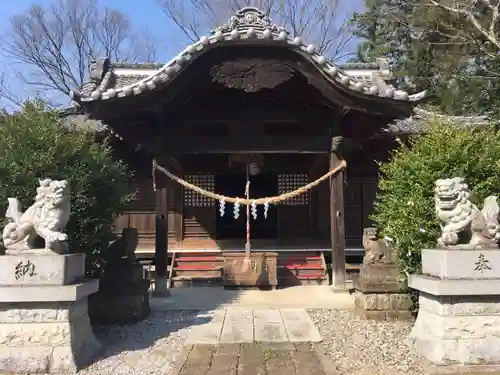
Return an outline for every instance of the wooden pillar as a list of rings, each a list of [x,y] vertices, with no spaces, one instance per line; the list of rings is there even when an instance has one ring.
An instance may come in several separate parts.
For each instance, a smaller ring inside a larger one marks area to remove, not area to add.
[[[345,171],[343,170],[330,178],[330,226],[331,236],[332,258],[332,286],[336,289],[342,290],[346,288],[346,275],[345,252],[345,237],[344,214],[344,181]],[[340,164],[340,159],[336,149],[332,147],[330,158],[330,170],[336,167]]]
[[[183,189],[181,185],[170,180],[170,189],[169,194],[172,194],[169,199],[171,200],[172,208],[174,212],[173,219],[173,226],[175,233],[175,240],[178,244],[182,242],[184,237],[183,230],[184,229],[183,222],[183,214],[184,200]],[[176,164],[173,170],[176,175],[180,177],[183,177],[182,167],[178,160],[176,160]]]
[[[167,185],[162,179],[157,178],[157,183],[160,179],[161,183],[157,185],[156,196],[156,230],[155,253],[155,271],[156,275],[155,280],[155,295],[168,296],[169,292],[167,286],[167,271],[168,249],[168,192]]]

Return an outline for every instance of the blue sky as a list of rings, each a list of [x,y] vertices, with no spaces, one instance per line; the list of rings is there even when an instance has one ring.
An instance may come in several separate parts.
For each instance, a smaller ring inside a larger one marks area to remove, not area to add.
[[[165,16],[161,12],[156,4],[156,0],[101,0],[100,5],[116,8],[121,10],[139,24],[146,24],[156,30],[160,31],[164,31],[168,30],[168,24],[165,20]],[[20,13],[26,10],[33,4],[37,4],[43,7],[51,4],[54,0],[0,0],[0,25],[7,26],[9,18],[13,15]]]
[[[171,23],[158,6],[156,0],[98,0],[100,5],[119,9],[131,18],[133,25],[137,27],[147,26],[157,43],[157,61],[168,61],[175,53],[184,48],[187,39],[181,35],[176,27]],[[9,27],[9,18],[14,15],[25,12],[31,5],[36,4],[46,7],[55,1],[53,0],[0,0],[0,33],[5,33]],[[5,57],[0,55],[0,73],[4,74],[10,84],[15,87],[17,94],[21,96],[26,97],[30,95],[30,91],[18,82],[13,73],[12,66],[12,62]],[[351,0],[348,5],[342,4],[344,9],[350,13],[354,10],[362,10],[364,0]],[[4,103],[0,99],[0,109]]]
[[[176,32],[176,30],[168,21],[157,5],[155,0],[99,0],[100,5],[119,9],[131,18],[134,26],[146,26],[157,39],[158,45],[158,59],[163,61],[169,59],[175,51],[174,48],[180,49],[183,45],[179,39],[173,37]],[[31,5],[36,4],[45,7],[53,3],[53,0],[0,0],[0,33],[5,33],[9,26],[9,20],[11,16],[25,12]],[[6,79],[15,92],[17,96],[28,97],[29,93],[27,89],[23,89],[11,69],[12,63],[8,58],[0,55],[0,71],[4,74]],[[174,45],[167,43],[168,39],[178,41]],[[0,99],[0,108],[7,104]]]

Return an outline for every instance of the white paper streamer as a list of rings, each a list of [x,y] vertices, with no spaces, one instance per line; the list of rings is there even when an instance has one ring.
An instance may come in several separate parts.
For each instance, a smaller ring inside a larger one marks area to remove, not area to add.
[[[239,210],[240,212],[240,206],[239,202],[236,202],[234,205],[233,209],[234,219],[238,219],[240,215]]]
[[[225,214],[225,205],[226,203],[224,199],[220,200],[220,205],[219,209],[220,215],[222,218]]]
[[[268,214],[269,204],[269,200],[267,201],[266,202],[264,206],[264,216],[267,220]]]
[[[257,214],[258,216],[257,210],[257,206],[255,202],[256,201],[252,202],[251,209],[251,213],[252,215],[254,220],[257,220]]]

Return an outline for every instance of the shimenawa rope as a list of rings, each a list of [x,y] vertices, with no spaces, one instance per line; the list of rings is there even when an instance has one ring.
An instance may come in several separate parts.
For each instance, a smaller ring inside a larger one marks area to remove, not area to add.
[[[229,197],[211,192],[190,183],[182,179],[171,173],[166,169],[157,163],[156,159],[153,159],[152,168],[153,187],[156,192],[156,185],[155,174],[157,170],[163,173],[168,177],[183,186],[200,194],[218,201],[222,201],[242,205],[250,205],[254,204],[258,205],[269,204],[276,204],[305,193],[337,173],[348,166],[345,160],[341,160],[338,166],[314,181],[311,182],[295,190],[277,196],[254,199],[249,199],[237,197]]]

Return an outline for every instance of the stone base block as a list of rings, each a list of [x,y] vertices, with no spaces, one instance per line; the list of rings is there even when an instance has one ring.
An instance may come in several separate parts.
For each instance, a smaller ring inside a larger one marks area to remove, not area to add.
[[[416,351],[425,358],[437,365],[463,365],[467,366],[480,365],[500,365],[500,296],[496,295],[486,296],[434,296],[421,291],[419,300],[420,308],[416,322],[409,338]]]
[[[78,284],[57,286],[53,285],[0,285],[0,309],[3,302],[21,302],[25,303],[36,302],[48,302],[71,301],[76,301],[85,298],[89,295],[96,292],[99,288],[99,280],[95,279],[87,279]]]
[[[87,310],[87,297],[77,301],[59,302],[32,302],[4,303],[0,304],[0,372],[17,374],[22,373],[64,374],[73,373],[86,366],[101,348],[101,344],[97,341],[92,331]]]
[[[402,286],[398,279],[399,277],[399,270],[396,264],[392,263],[376,263],[361,266],[359,277],[355,278],[354,287],[359,290],[365,293],[399,293],[402,287]]]
[[[131,261],[127,259],[119,259],[109,262],[100,281],[99,291],[89,297],[89,312],[92,323],[107,324],[133,324],[144,319],[150,314],[149,297],[149,292],[150,282],[143,277],[143,267],[137,262]]]
[[[500,279],[500,268],[492,265],[500,263],[500,248],[492,249],[426,249],[422,250],[422,274],[442,279],[491,279],[495,278]]]
[[[7,250],[6,255],[0,256],[0,285],[68,285],[80,281],[84,278],[85,268],[85,254],[73,254],[59,255],[46,250],[35,250]]]
[[[99,291],[89,297],[89,312],[92,323],[105,324],[134,324],[148,317],[151,312],[149,302],[149,281],[143,280],[139,282],[116,285],[102,285]]]
[[[355,295],[355,314],[363,318],[367,319],[383,321],[408,320],[412,320],[413,317],[410,311],[411,301],[407,294],[399,293],[365,293],[357,291]]]
[[[483,296],[488,295],[492,296],[496,295],[500,295],[500,279],[445,279],[439,279],[435,277],[426,275],[409,275],[408,284],[409,287],[431,295],[440,296]]]

